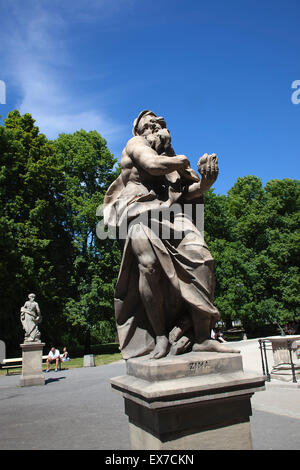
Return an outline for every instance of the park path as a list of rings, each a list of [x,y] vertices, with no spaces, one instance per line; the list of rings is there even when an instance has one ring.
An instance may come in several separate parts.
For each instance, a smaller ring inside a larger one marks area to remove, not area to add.
[[[27,387],[18,387],[20,375],[0,376],[0,449],[83,449],[130,450],[127,418],[124,413],[123,399],[119,394],[111,389],[109,379],[125,373],[125,364],[123,360],[107,365],[90,368],[81,368],[47,373],[45,386]],[[256,393],[252,399],[253,415],[251,419],[253,446],[256,450],[273,449],[300,450],[300,389],[295,386],[272,381],[266,384],[266,391]],[[262,373],[260,354],[257,340],[249,340],[233,343],[242,350],[244,370]]]

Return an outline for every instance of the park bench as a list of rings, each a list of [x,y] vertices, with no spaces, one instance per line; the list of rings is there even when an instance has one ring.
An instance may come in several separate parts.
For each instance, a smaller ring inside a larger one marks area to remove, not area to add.
[[[10,369],[14,369],[22,367],[22,358],[12,358],[10,359],[3,359],[3,360],[0,364],[0,368],[6,370],[6,375],[9,375],[9,371]]]
[[[6,375],[9,375],[9,370],[12,369],[17,369],[22,368],[22,357],[18,358],[3,359],[0,363],[0,370],[6,370]],[[46,361],[48,357],[48,355],[43,355],[42,358],[42,363],[44,364]],[[59,360],[58,367],[61,371],[61,363]]]

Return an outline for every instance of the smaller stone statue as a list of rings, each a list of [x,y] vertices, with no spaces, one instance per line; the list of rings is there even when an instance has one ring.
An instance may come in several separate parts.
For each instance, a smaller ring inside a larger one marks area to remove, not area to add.
[[[20,317],[23,328],[25,331],[25,336],[24,343],[35,342],[41,343],[40,337],[41,335],[37,325],[41,323],[42,318],[38,303],[35,300],[35,294],[29,294],[29,300],[25,302],[24,306],[20,310],[21,314]]]

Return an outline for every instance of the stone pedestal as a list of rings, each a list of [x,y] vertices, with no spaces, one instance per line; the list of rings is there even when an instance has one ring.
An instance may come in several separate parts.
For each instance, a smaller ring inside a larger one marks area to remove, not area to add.
[[[4,341],[0,340],[0,363],[4,362],[3,361],[6,357],[6,347]]]
[[[230,449],[243,450],[252,448],[250,424],[251,406],[250,399],[255,391],[264,390],[265,377],[243,372],[242,359],[241,354],[204,352],[192,352],[179,356],[175,356],[154,360],[146,356],[127,360],[127,375],[111,379],[111,384],[114,389],[122,393],[125,401],[125,412],[128,416],[132,449],[170,450],[187,450]]]
[[[46,344],[44,343],[31,342],[33,343],[25,343],[20,345],[22,349],[22,374],[20,380],[20,386],[45,385],[45,378],[42,372],[42,362],[43,348]]]
[[[298,344],[297,344],[300,340],[300,335],[288,335],[284,336],[272,336],[264,338],[271,342],[272,346],[274,364],[271,373],[271,377],[279,380],[286,381],[293,381],[292,360],[294,368],[294,374],[297,381],[300,379],[300,363],[297,357],[296,351],[297,351]],[[290,341],[290,348],[289,350],[288,343]]]
[[[84,367],[93,367],[95,366],[95,362],[94,355],[92,354],[86,354],[88,355],[84,355],[84,359],[83,364]]]

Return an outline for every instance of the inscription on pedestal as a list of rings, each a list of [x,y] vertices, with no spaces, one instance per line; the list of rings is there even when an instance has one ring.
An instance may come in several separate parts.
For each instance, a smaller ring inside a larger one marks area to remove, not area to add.
[[[198,362],[191,362],[189,365],[189,370],[191,374],[195,374],[197,372],[207,372],[209,368],[209,364],[208,361],[200,361]]]
[[[221,355],[215,352],[191,352],[181,356],[178,356],[174,359],[169,357],[156,360],[150,359],[146,356],[138,358],[129,359],[126,364],[127,370],[127,374],[149,381],[164,380],[168,380],[183,377],[193,377],[215,373],[232,372],[243,371],[241,354],[230,353]]]

